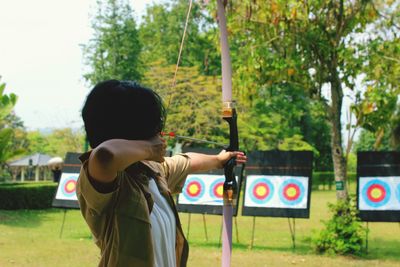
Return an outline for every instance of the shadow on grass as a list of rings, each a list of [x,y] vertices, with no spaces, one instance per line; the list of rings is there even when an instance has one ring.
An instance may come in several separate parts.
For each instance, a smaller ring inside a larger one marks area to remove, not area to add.
[[[400,255],[399,251],[400,245],[400,240],[386,240],[379,238],[373,238],[375,239],[369,241],[369,246],[368,251],[364,256],[363,254],[363,259],[368,259],[391,260],[400,261]]]
[[[48,209],[44,210],[11,210],[13,211],[5,210],[0,210],[0,225],[4,225],[14,227],[33,228],[41,226],[42,221],[47,219],[50,214],[57,213],[61,215],[62,211],[57,209]]]
[[[295,247],[294,249],[291,243],[286,247],[278,246],[253,245],[251,248],[250,244],[244,243],[236,243],[232,244],[233,248],[233,249],[246,250],[262,251],[267,250],[272,251],[292,253],[299,254],[308,254],[313,253],[313,251],[309,244],[298,242]],[[189,240],[190,247],[191,246],[197,247],[214,248],[221,248],[221,244],[217,242],[207,242],[205,241],[201,242],[195,241],[191,241]]]
[[[390,241],[382,239],[376,239],[372,242],[370,241],[368,253],[357,256],[350,255],[346,256],[338,256],[326,254],[320,254],[315,251],[312,245],[306,237],[304,240],[299,240],[296,244],[295,250],[289,242],[287,246],[277,245],[260,245],[254,244],[252,248],[250,248],[250,244],[244,243],[234,243],[233,246],[234,249],[242,250],[263,251],[267,250],[270,251],[279,252],[290,253],[298,255],[315,255],[331,257],[343,257],[351,259],[360,260],[365,260],[367,265],[368,260],[387,260],[400,261],[400,253],[398,253],[400,245],[400,241]],[[189,241],[190,246],[208,248],[221,249],[221,244],[217,242],[195,241]]]

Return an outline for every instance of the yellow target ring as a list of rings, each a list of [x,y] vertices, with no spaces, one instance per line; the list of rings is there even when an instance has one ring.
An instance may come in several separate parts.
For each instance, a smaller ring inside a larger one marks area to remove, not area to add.
[[[296,188],[292,187],[291,187],[287,189],[286,195],[291,198],[295,197],[297,193],[297,192]]]
[[[371,190],[371,197],[375,199],[377,199],[381,197],[382,195],[382,191],[380,189],[376,188],[375,188]]]
[[[222,196],[223,194],[223,186],[221,185],[219,185],[216,190],[216,192],[218,196]]]
[[[199,192],[199,188],[197,184],[194,184],[190,186],[189,189],[189,193],[193,195],[195,195]]]
[[[71,192],[72,191],[74,191],[76,186],[75,183],[71,182],[67,184],[67,190]]]
[[[256,194],[259,196],[265,196],[267,194],[267,190],[265,186],[258,186],[256,189]]]

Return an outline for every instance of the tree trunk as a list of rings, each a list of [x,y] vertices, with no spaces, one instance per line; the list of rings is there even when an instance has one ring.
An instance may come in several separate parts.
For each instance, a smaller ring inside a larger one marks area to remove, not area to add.
[[[375,142],[373,146],[374,151],[378,151],[379,148],[382,142],[385,132],[383,128],[380,128],[376,134],[376,137]]]
[[[336,187],[336,194],[337,200],[348,200],[348,192],[346,180],[347,164],[346,160],[343,153],[342,141],[341,128],[341,113],[343,97],[343,90],[335,68],[332,68],[333,71],[331,73],[332,77],[331,82],[331,96],[332,104],[331,108],[330,117],[332,128],[331,146],[333,163],[334,167],[334,171]]]

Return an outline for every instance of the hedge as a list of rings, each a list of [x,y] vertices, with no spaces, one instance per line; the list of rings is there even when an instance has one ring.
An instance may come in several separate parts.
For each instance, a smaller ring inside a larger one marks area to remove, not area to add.
[[[312,181],[312,189],[315,190],[333,190],[335,189],[335,185],[334,172],[313,172]],[[348,182],[352,183],[356,181],[356,173],[354,172],[350,172],[347,174]]]
[[[23,209],[44,209],[51,208],[52,201],[55,195],[57,188],[57,184],[48,182],[44,183],[33,182],[31,183],[16,183],[0,184],[0,209],[10,210]]]

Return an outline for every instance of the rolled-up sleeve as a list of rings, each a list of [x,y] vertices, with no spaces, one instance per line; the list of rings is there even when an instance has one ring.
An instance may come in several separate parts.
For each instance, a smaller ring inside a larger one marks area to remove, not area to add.
[[[98,215],[102,214],[111,204],[115,198],[118,188],[111,192],[107,193],[103,193],[99,192],[95,189],[90,181],[89,177],[88,168],[88,160],[90,153],[86,153],[81,156],[82,165],[80,173],[77,184],[77,195],[80,206],[82,212],[88,212],[92,213],[94,212]]]
[[[181,192],[185,182],[190,170],[190,159],[187,155],[183,154],[178,154],[172,157],[166,157],[164,162],[162,164],[164,171],[165,177],[168,183],[168,187],[172,194],[176,194]]]

